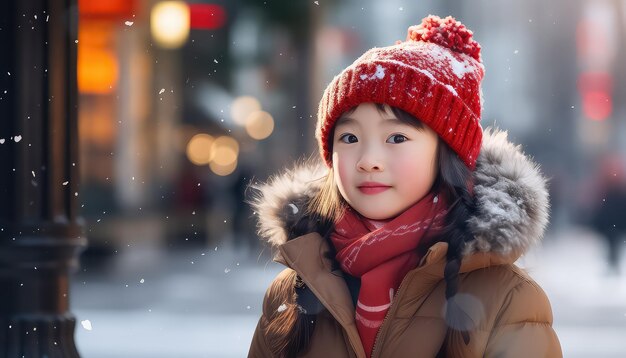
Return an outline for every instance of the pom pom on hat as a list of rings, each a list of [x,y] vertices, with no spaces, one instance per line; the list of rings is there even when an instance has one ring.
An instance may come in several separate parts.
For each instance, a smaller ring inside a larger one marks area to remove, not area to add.
[[[482,129],[479,123],[482,109],[481,84],[484,73],[480,52],[481,47],[473,38],[473,33],[460,22],[451,17],[441,18],[430,14],[418,25],[409,27],[406,41],[391,46],[370,49],[333,79],[325,90],[319,105],[316,132],[321,156],[328,166],[332,167],[332,135],[335,123],[342,114],[362,103],[369,102],[383,104],[398,108],[410,114],[434,130],[459,156],[470,169],[474,169],[482,141]]]
[[[462,23],[449,16],[443,19],[435,15],[430,15],[423,19],[421,24],[409,27],[406,41],[421,41],[434,43],[460,53],[463,53],[470,56],[478,61],[481,61],[480,52],[481,48],[480,44],[473,39],[473,32],[465,27]]]

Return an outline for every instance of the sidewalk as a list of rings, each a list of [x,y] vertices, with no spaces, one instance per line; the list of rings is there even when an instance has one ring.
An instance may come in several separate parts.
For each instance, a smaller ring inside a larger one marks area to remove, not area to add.
[[[78,320],[76,332],[77,345],[82,356],[92,358],[131,357],[137,358],[196,357],[245,357],[260,311],[260,306],[264,291],[282,266],[272,262],[267,251],[260,258],[249,256],[223,245],[206,250],[189,250],[165,253],[154,248],[135,247],[117,255],[114,267],[98,272],[82,272],[75,276],[72,289],[72,309]],[[591,234],[578,230],[547,238],[543,247],[533,250],[519,262],[544,288],[551,300],[554,309],[555,329],[561,341],[565,357],[626,358],[626,262],[622,262],[622,275],[618,277],[605,276],[604,253],[599,241]],[[89,320],[93,329],[88,330],[81,325],[82,320]]]

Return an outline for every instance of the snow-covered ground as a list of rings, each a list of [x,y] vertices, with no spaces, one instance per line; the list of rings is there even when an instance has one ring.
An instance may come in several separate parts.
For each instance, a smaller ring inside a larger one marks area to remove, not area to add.
[[[283,267],[270,261],[268,253],[250,255],[234,250],[225,244],[209,249],[182,250],[166,253],[153,247],[134,247],[117,255],[110,265],[96,270],[88,267],[88,271],[75,275],[72,290],[72,309],[78,320],[76,332],[77,347],[83,356],[93,358],[132,357],[136,358],[195,357],[245,357],[260,311],[260,305],[264,291],[273,278]],[[572,230],[549,236],[541,247],[529,253],[520,262],[545,289],[553,305],[556,331],[561,341],[565,357],[626,357],[626,260],[622,260],[622,276],[607,276],[603,248],[598,238],[582,230]]]
[[[534,250],[519,261],[520,265],[526,268],[547,293],[553,307],[554,327],[560,339],[565,357],[602,357],[609,358],[626,357],[626,260],[622,257],[621,264],[621,275],[610,274],[605,259],[607,251],[601,238],[583,230],[570,230],[547,238],[542,246]],[[626,242],[622,247],[623,256],[626,255]]]

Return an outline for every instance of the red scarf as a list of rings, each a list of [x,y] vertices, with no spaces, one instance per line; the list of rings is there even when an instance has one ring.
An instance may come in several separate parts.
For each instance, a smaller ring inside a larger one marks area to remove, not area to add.
[[[395,218],[378,228],[369,220],[349,207],[342,217],[335,225],[335,230],[331,235],[331,240],[337,251],[336,258],[345,272],[353,276],[362,278],[356,310],[356,323],[367,357],[371,356],[376,336],[401,282],[408,271],[416,268],[420,259],[416,248],[422,243],[427,244],[434,239],[443,227],[446,212],[443,200],[431,193]]]

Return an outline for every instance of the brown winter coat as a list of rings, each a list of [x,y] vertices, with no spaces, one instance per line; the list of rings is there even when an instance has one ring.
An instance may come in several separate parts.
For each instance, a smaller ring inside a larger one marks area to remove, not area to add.
[[[522,270],[513,264],[531,245],[540,239],[547,221],[548,204],[545,181],[534,164],[506,139],[506,134],[486,132],[475,175],[475,195],[479,213],[468,222],[476,239],[468,248],[463,258],[459,279],[459,291],[455,298],[473,324],[468,345],[457,331],[448,329],[445,318],[445,284],[443,273],[448,245],[444,241],[433,245],[417,267],[405,276],[377,336],[372,357],[562,357],[560,345],[552,326],[552,314],[550,304],[543,290]],[[317,316],[313,335],[308,349],[302,352],[301,357],[365,357],[355,322],[355,308],[341,270],[332,270],[333,264],[327,253],[330,249],[328,242],[317,233],[312,233],[287,241],[287,230],[290,224],[289,207],[295,215],[299,210],[295,204],[304,196],[310,198],[317,190],[310,180],[319,177],[319,169],[299,168],[275,179],[261,189],[263,196],[257,205],[262,235],[278,248],[277,261],[287,266],[272,283],[265,296],[263,310],[250,347],[249,357],[273,357],[267,345],[268,335],[277,333],[267,331],[268,323],[281,313],[285,299],[294,293],[296,272],[325,307]]]

